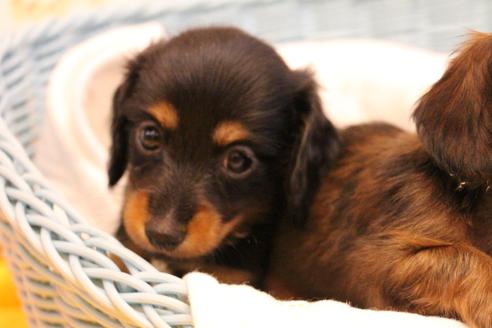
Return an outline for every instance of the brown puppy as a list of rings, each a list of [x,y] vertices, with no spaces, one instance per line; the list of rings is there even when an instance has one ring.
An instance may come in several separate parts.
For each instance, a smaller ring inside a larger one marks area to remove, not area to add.
[[[492,193],[489,189],[489,180],[492,176],[492,35],[475,34],[451,63],[446,73],[421,100],[414,114],[418,132],[417,136],[385,124],[370,124],[351,127],[341,131],[341,150],[334,167],[324,176],[307,218],[300,229],[286,219],[280,226],[271,261],[271,271],[267,278],[268,289],[279,297],[316,299],[331,298],[350,302],[359,307],[400,310],[460,319],[472,327],[491,328],[492,321]]]
[[[318,173],[306,176],[308,169],[316,167],[320,173],[337,151],[337,135],[332,125],[323,119],[315,84],[307,71],[291,71],[271,47],[257,39],[233,28],[209,28],[188,31],[168,41],[154,44],[137,56],[129,65],[126,79],[114,95],[111,160],[109,170],[110,186],[114,185],[127,169],[129,178],[118,237],[128,246],[154,262],[163,261],[171,272],[179,275],[192,270],[202,270],[215,275],[223,282],[246,282],[259,285],[266,267],[272,228],[287,203],[292,204],[290,212],[303,218],[319,181]]]

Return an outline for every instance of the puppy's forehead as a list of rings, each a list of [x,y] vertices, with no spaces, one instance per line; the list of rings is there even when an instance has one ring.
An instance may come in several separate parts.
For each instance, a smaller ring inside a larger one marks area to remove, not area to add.
[[[166,43],[160,43],[153,46],[140,57],[140,69],[135,100],[139,108],[144,104],[145,110],[153,116],[169,133],[169,142],[175,149],[194,144],[195,148],[225,145],[251,137],[261,137],[265,133],[265,139],[271,140],[281,128],[284,117],[281,112],[289,105],[295,86],[290,70],[272,48],[259,40],[233,29],[208,29],[184,33]]]
[[[213,109],[214,115],[226,115],[232,111],[245,111],[245,107],[262,107],[262,103],[271,107],[267,102],[277,101],[290,91],[290,70],[275,50],[263,42],[238,30],[225,28],[211,28],[186,32],[168,41],[155,44],[140,55],[133,64],[139,72],[137,86],[142,99],[146,104],[149,100],[154,104],[164,98],[179,111],[189,110],[195,113],[202,111],[209,112]]]

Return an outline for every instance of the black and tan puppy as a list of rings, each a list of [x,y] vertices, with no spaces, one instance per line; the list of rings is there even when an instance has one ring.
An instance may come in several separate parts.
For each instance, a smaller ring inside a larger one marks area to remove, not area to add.
[[[488,185],[492,180],[492,35],[476,34],[461,50],[444,75],[421,100],[414,114],[418,136],[385,124],[370,124],[351,127],[340,132],[341,138],[340,154],[334,165],[322,179],[321,185],[310,208],[310,213],[300,229],[286,219],[280,224],[267,281],[268,289],[279,297],[316,299],[333,298],[368,308],[392,309],[458,318],[472,327],[491,328],[492,324],[492,195]]]
[[[203,270],[226,282],[249,282],[258,286],[265,269],[272,229],[287,203],[291,204],[288,211],[299,217],[304,217],[323,168],[337,151],[336,132],[330,123],[323,119],[315,84],[307,71],[291,71],[271,47],[257,39],[233,28],[208,28],[188,31],[167,41],[154,44],[137,56],[129,65],[125,81],[118,89],[114,97],[111,158],[109,170],[110,185],[114,186],[127,169],[129,178],[118,237],[127,245],[151,260],[162,259],[173,273],[180,274],[193,270]]]

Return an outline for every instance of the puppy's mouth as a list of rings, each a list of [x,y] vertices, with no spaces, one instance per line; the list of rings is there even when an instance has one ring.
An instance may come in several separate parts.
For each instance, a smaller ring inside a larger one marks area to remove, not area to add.
[[[123,213],[123,223],[128,235],[136,245],[148,252],[161,254],[167,257],[178,259],[188,259],[200,257],[210,254],[222,245],[229,235],[233,233],[240,224],[242,220],[240,215],[234,217],[226,222],[213,206],[205,202],[199,205],[195,213],[182,231],[170,233],[161,233],[154,223],[151,228],[149,227],[148,198],[148,194],[143,192],[134,192],[127,196]]]

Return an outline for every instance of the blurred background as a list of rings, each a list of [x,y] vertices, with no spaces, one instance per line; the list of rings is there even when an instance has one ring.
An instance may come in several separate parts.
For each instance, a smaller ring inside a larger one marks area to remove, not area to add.
[[[467,29],[486,31],[492,31],[492,0],[298,0],[296,4],[299,8],[297,17],[285,17],[284,24],[295,24],[302,21],[300,33],[309,33],[309,23],[316,24],[318,32],[313,32],[312,38],[375,38],[401,42],[433,50],[448,52],[461,41]],[[40,20],[48,16],[70,14],[91,7],[112,4],[136,3],[136,1],[120,0],[0,0],[0,33],[16,28],[21,25]],[[263,23],[268,25],[271,17],[282,14],[282,0],[258,0],[254,2],[270,3],[272,9],[269,13],[267,6],[263,13],[265,19]],[[213,17],[193,17],[189,19],[199,24],[203,22],[213,22]],[[185,2],[189,0],[155,0],[152,2]],[[211,3],[235,2],[233,0],[210,0]],[[302,5],[311,7],[310,11],[303,12]],[[274,20],[271,29],[277,28],[278,20]],[[284,6],[292,6],[293,1],[287,1]],[[318,10],[311,10],[315,5]],[[320,30],[319,25],[325,25]]]
[[[181,15],[165,15],[166,28],[171,34],[192,25],[235,23],[234,18],[241,17],[241,27],[251,31],[262,31],[265,38],[278,42],[305,38],[314,39],[375,39],[395,42],[445,53],[449,53],[464,39],[468,30],[492,32],[492,0],[288,0],[207,0],[207,6],[193,11],[186,11]],[[412,52],[401,60],[405,63],[416,63],[417,70],[411,65],[403,65],[406,70],[395,70],[399,65],[398,60],[391,62],[385,59],[391,57],[391,53],[377,62],[360,61],[359,66],[352,64],[362,57],[370,58],[371,53],[356,53],[357,58],[336,57],[340,60],[332,66],[341,66],[342,70],[352,67],[354,72],[358,70],[359,82],[349,74],[343,75],[348,86],[339,83],[337,91],[343,91],[349,100],[352,93],[367,94],[367,98],[359,97],[355,105],[362,104],[369,108],[368,104],[380,102],[376,90],[388,90],[388,86],[395,86],[384,95],[389,108],[399,108],[414,101],[413,95],[421,91],[420,87],[440,74],[441,65],[435,70],[433,66],[435,62],[444,64],[444,59],[439,58],[430,60],[428,55],[418,55]],[[80,12],[111,5],[122,7],[127,4],[133,6],[142,0],[0,0],[0,37],[22,30],[24,26],[37,23],[50,17],[77,16]],[[0,255],[0,327],[25,327],[25,322],[8,271]],[[373,84],[369,89],[365,80],[361,78],[360,67],[375,68],[376,73],[367,72],[367,78],[376,76],[382,80],[381,87]],[[163,2],[182,7],[197,0],[155,0],[151,2]],[[415,85],[419,88],[403,93],[398,83],[405,86]],[[223,3],[247,2],[246,6],[228,6]],[[392,73],[381,76],[382,68]],[[371,57],[380,59],[378,51]],[[419,66],[413,58],[421,58]],[[207,10],[216,4],[217,10]],[[395,82],[394,75],[400,80]],[[335,74],[334,79],[341,77]],[[404,74],[406,79],[400,79]],[[345,66],[339,64],[347,62]],[[347,106],[346,101],[341,104]]]

